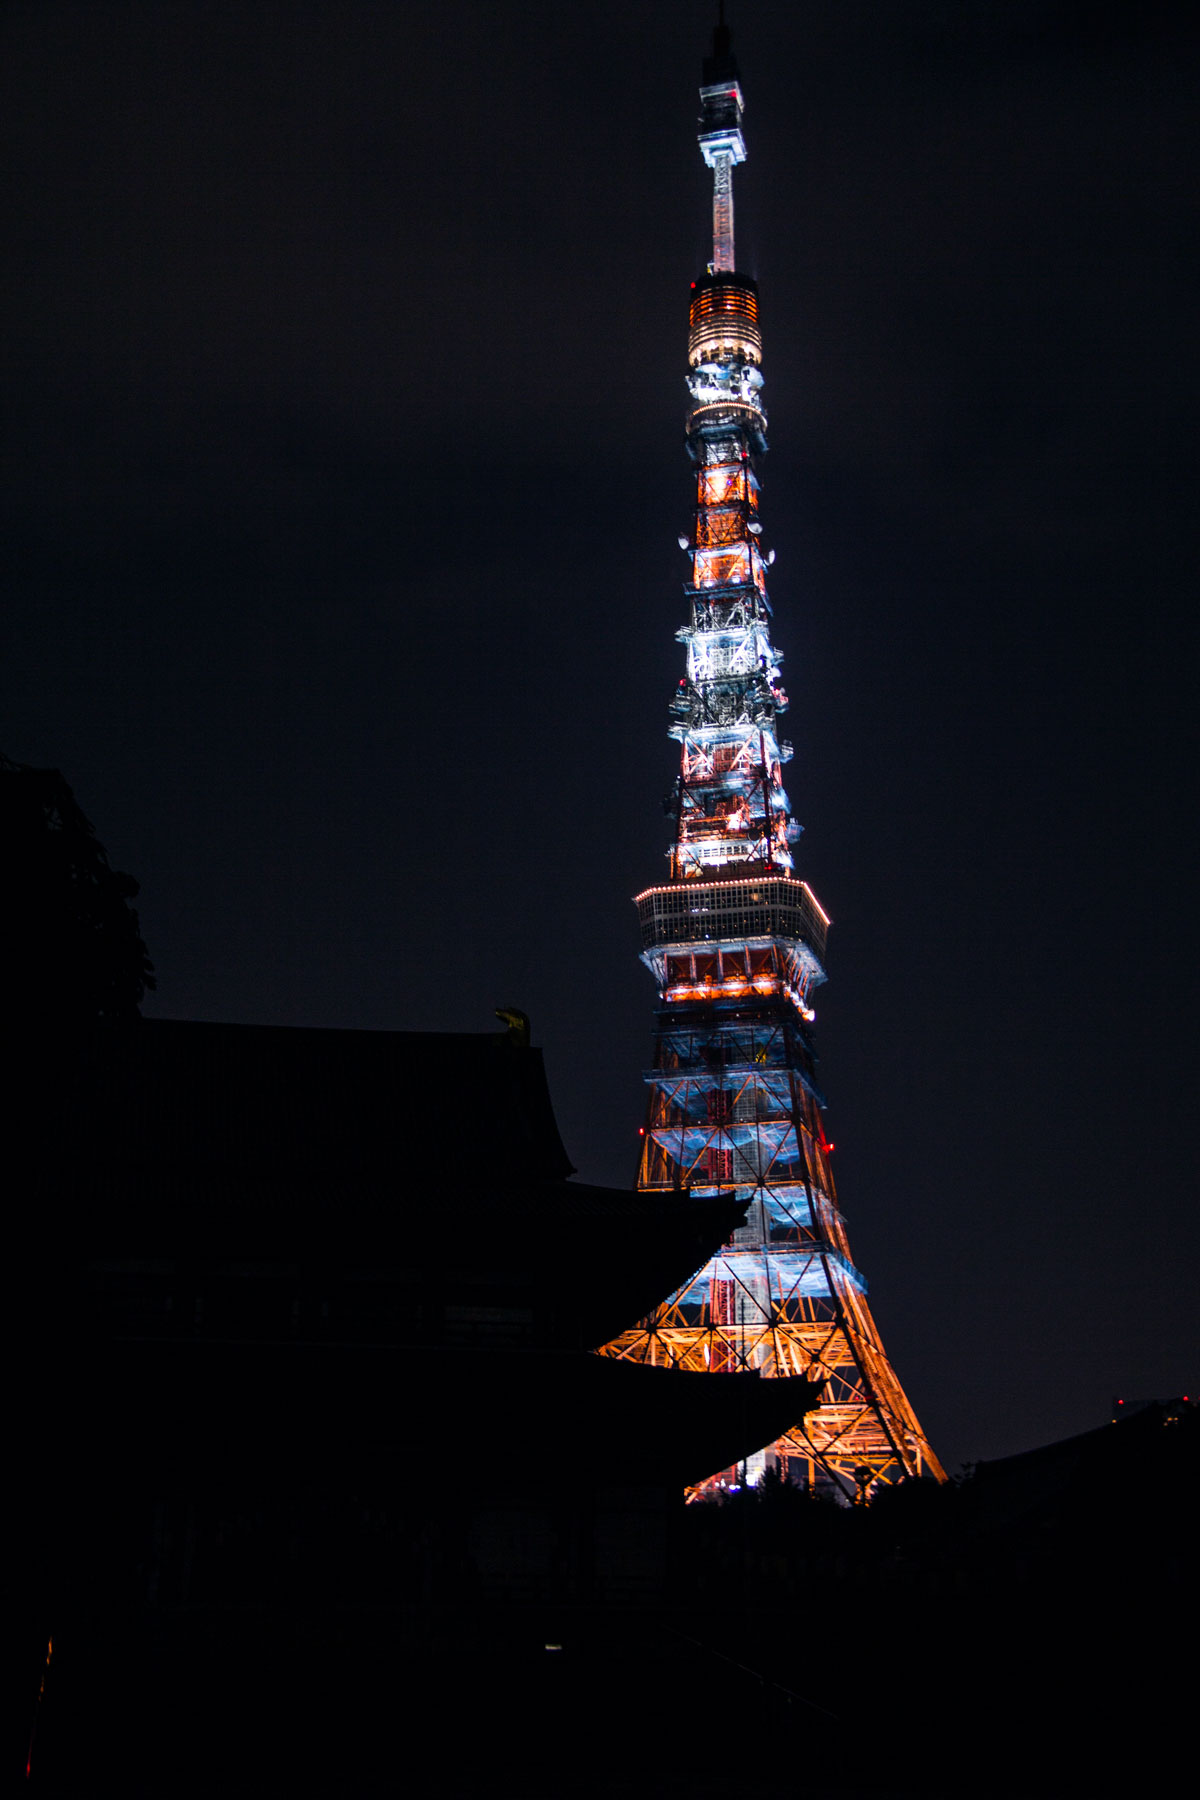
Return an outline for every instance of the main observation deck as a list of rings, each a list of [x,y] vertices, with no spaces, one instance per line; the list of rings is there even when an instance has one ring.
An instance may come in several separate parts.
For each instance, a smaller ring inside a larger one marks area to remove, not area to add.
[[[781,940],[806,946],[823,975],[829,920],[806,882],[774,874],[713,881],[690,881],[649,888],[636,897],[644,952],[679,945],[764,942]]]

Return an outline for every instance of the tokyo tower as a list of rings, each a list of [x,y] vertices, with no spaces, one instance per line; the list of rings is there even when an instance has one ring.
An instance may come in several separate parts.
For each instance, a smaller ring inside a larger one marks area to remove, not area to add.
[[[660,992],[638,1190],[733,1195],[747,1203],[745,1222],[717,1256],[635,1328],[603,1348],[606,1355],[689,1369],[806,1377],[824,1382],[822,1404],[789,1434],[751,1457],[744,1476],[754,1484],[768,1465],[817,1489],[864,1497],[878,1485],[924,1474],[945,1477],[881,1344],[837,1203],[815,1072],[812,993],[823,980],[828,919],[808,884],[794,873],[795,824],[781,773],[793,750],[778,734],[787,700],[771,635],[767,574],[775,553],[764,548],[757,464],[767,448],[757,284],[735,266],[732,170],[745,159],[742,89],[723,17],[703,67],[699,145],[713,176],[713,258],[707,273],[691,284],[687,445],[698,483],[693,530],[679,541],[689,555],[688,620],[676,635],[686,648],[686,670],[671,701],[671,735],[681,743],[680,775],[668,805],[676,821],[667,880],[637,896],[644,960]],[[716,1472],[701,1493],[738,1480],[737,1471]]]

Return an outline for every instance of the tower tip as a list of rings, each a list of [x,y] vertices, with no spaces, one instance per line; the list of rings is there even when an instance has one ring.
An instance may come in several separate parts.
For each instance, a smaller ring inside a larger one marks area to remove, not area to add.
[[[732,53],[731,31],[725,21],[724,0],[718,0],[718,19],[714,27],[711,54],[703,60],[703,85],[707,86],[738,79],[737,63]]]
[[[734,269],[732,169],[746,158],[746,148],[741,126],[743,103],[737,64],[732,54],[730,33],[724,19],[724,7],[721,3],[713,35],[712,54],[703,60],[699,144],[706,164],[714,171],[714,252],[709,271]]]

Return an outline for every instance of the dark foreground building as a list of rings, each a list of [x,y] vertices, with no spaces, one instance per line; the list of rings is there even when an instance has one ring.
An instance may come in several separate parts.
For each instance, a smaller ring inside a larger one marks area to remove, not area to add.
[[[415,1741],[509,1692],[509,1667],[571,1636],[579,1615],[655,1605],[665,1597],[667,1524],[685,1489],[799,1420],[817,1397],[813,1384],[699,1376],[615,1363],[589,1354],[702,1264],[742,1221],[736,1201],[661,1201],[575,1184],[554,1122],[541,1058],[522,1026],[481,1036],[283,1030],[133,1020],[27,1037],[9,1125],[23,1168],[16,1315],[18,1391],[26,1403],[15,1602],[21,1640],[16,1685],[32,1709],[39,1661],[56,1642],[36,1723],[33,1777],[52,1792],[83,1792],[102,1769],[121,1768],[120,1792],[207,1791],[353,1767],[356,1784],[386,1781],[400,1728]],[[376,1681],[382,1689],[368,1714],[357,1699]]]

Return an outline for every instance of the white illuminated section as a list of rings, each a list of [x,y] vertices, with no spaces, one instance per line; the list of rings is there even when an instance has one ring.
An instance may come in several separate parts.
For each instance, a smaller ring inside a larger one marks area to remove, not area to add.
[[[714,85],[702,86],[699,91],[703,114],[706,119],[715,115],[725,115],[722,123],[700,132],[699,143],[707,166],[714,167],[720,158],[728,158],[732,164],[746,160],[746,150],[740,123],[744,108],[744,97],[738,81],[728,81]]]
[[[688,379],[688,389],[697,405],[727,404],[753,407],[758,412],[763,412],[760,390],[764,384],[761,371],[752,364],[741,362],[726,364],[707,362],[697,365]]]

